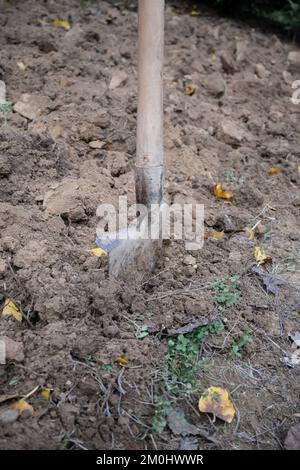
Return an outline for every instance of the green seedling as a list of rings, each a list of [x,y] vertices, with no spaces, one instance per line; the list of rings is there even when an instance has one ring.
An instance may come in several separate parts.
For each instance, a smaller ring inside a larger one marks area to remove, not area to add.
[[[224,328],[223,323],[215,320],[212,324],[198,328],[193,332],[186,335],[179,335],[175,338],[168,341],[168,350],[163,361],[162,369],[163,377],[163,382],[165,390],[173,396],[182,396],[187,397],[199,391],[199,386],[198,371],[204,366],[205,360],[200,358],[200,354],[201,344],[205,338],[211,334],[219,334]]]
[[[235,358],[239,358],[242,356],[241,349],[248,344],[253,342],[252,338],[251,338],[250,334],[246,333],[244,333],[239,339],[237,342],[232,345],[231,352],[231,356]]]
[[[211,285],[211,289],[214,293],[214,301],[218,306],[219,310],[223,311],[228,308],[231,307],[237,303],[241,296],[241,292],[239,288],[240,282],[237,276],[230,277],[225,275],[224,279],[216,282]]]
[[[152,429],[155,434],[160,434],[165,428],[167,424],[167,416],[169,412],[170,408],[171,405],[169,401],[165,399],[161,396],[156,396],[155,398],[154,396],[154,401],[156,408],[154,415],[152,419]]]
[[[245,182],[245,178],[244,176],[238,177],[236,177],[233,171],[234,170],[227,170],[225,177],[227,183],[233,183],[237,185],[241,185]]]
[[[1,104],[0,105],[0,113],[3,114],[5,122],[5,125],[7,125],[7,118],[8,114],[12,112],[12,103],[10,102],[5,102]]]

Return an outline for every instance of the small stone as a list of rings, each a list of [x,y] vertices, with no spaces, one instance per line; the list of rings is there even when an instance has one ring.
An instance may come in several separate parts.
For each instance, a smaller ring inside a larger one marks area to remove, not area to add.
[[[284,443],[286,449],[289,450],[300,450],[300,424],[296,424],[289,429],[287,436]]]
[[[292,77],[291,73],[285,70],[285,71],[282,72],[282,74],[284,81],[287,85],[291,85],[293,81],[293,77]]]
[[[266,69],[263,64],[258,63],[255,67],[255,72],[259,79],[265,79],[270,74]]]
[[[234,74],[236,70],[234,59],[232,54],[228,51],[223,51],[220,57],[222,66],[225,73],[230,74]]]
[[[300,71],[300,51],[292,51],[288,54],[289,70],[294,71]]]
[[[47,96],[30,94],[23,94],[18,102],[14,106],[14,111],[18,113],[24,117],[29,119],[34,120],[45,112],[50,105],[51,101]]]
[[[126,72],[120,71],[118,71],[113,74],[113,75],[110,82],[109,87],[110,90],[113,90],[125,84],[128,78],[128,76]]]
[[[245,61],[246,60],[248,51],[247,52],[248,46],[248,41],[238,40],[236,42],[236,59],[237,63],[241,63]]]
[[[50,136],[53,140],[56,140],[64,136],[64,129],[58,124],[52,125],[54,126],[49,127],[48,132]]]
[[[4,411],[1,413],[0,414],[0,422],[2,425],[6,425],[14,423],[18,418],[19,414],[17,410],[11,409],[7,409],[9,410]]]
[[[221,96],[225,93],[226,85],[224,81],[221,76],[217,76],[215,77],[209,77],[205,82],[205,86],[209,93],[214,96],[216,97],[220,97]]]
[[[95,141],[93,141],[89,142],[89,147],[93,149],[101,149],[105,146],[105,142],[97,140]]]
[[[242,142],[246,135],[245,131],[238,126],[234,121],[230,120],[226,120],[221,123],[220,128],[220,138],[226,143],[230,145],[240,144]]]
[[[183,263],[187,266],[194,266],[196,263],[196,258],[195,258],[191,255],[186,255],[184,259],[183,258]]]
[[[9,360],[18,362],[22,362],[24,359],[24,347],[22,342],[18,342],[11,339],[6,336],[1,336],[0,339],[4,342],[5,346],[5,350],[6,360]]]

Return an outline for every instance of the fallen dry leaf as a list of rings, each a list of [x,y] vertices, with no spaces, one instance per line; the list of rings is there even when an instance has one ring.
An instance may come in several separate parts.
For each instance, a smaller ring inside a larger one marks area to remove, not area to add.
[[[175,435],[187,436],[190,435],[198,435],[199,431],[196,426],[192,424],[187,421],[184,415],[184,412],[181,410],[170,409],[167,416],[167,422],[170,429]]]
[[[17,410],[21,415],[24,411],[28,411],[31,414],[35,413],[34,412],[32,405],[31,405],[23,399],[21,399],[16,402],[10,405],[9,407],[10,409],[14,409]]]
[[[232,198],[233,196],[233,194],[224,190],[221,184],[217,184],[214,188],[214,196],[218,199],[224,199],[228,200]]]
[[[204,238],[206,240],[212,239],[217,241],[221,241],[224,237],[225,233],[223,229],[222,231],[219,232],[215,231],[211,231],[206,234]]]
[[[252,272],[258,275],[266,289],[267,293],[271,293],[276,296],[279,292],[280,287],[286,283],[287,282],[285,279],[278,277],[280,276],[275,276],[266,272],[264,269],[259,266],[255,266],[252,268]]]
[[[52,22],[52,26],[59,28],[62,28],[66,30],[70,30],[71,28],[71,26],[69,22],[67,21],[59,20],[55,20]]]
[[[214,233],[212,238],[217,241],[221,241],[223,238],[225,233],[223,229],[222,231],[218,232],[216,232]]]
[[[99,247],[97,248],[95,248],[88,250],[88,252],[97,257],[102,257],[107,255],[107,252],[102,249]]]
[[[280,171],[277,167],[273,167],[271,168],[270,169],[268,174],[271,176],[276,175],[277,175],[281,172]]]
[[[255,247],[254,254],[256,260],[259,266],[260,266],[266,263],[267,262],[271,262],[272,260],[272,258],[268,255],[265,252],[263,248],[259,247]]]
[[[120,366],[124,366],[128,365],[128,361],[123,357],[119,357],[117,360],[117,361]]]
[[[22,315],[20,311],[13,302],[12,300],[8,299],[6,299],[5,302],[4,307],[2,311],[2,315],[5,316],[13,316],[17,321],[21,322],[22,320]]]
[[[196,87],[194,85],[190,85],[185,87],[184,92],[187,96],[191,96],[194,95],[195,91],[196,91]]]
[[[41,393],[41,397],[45,399],[45,400],[49,400],[50,399],[51,391],[50,389],[44,389]]]
[[[17,61],[17,65],[18,67],[21,71],[25,71],[27,67],[24,63],[25,62],[19,61]]]
[[[235,410],[229,398],[229,394],[227,390],[219,387],[212,386],[206,390],[199,400],[199,408],[200,412],[209,413],[213,414],[214,420],[216,416],[217,417],[228,423],[231,423],[233,419],[235,414]]]

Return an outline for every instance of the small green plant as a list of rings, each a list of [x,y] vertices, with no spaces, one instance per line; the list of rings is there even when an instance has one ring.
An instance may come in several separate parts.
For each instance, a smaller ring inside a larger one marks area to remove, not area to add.
[[[12,113],[12,103],[10,102],[5,102],[0,105],[0,113],[3,114],[5,122],[5,126],[7,123],[7,116],[11,111]]]
[[[239,358],[242,356],[241,349],[245,346],[253,341],[249,333],[244,333],[239,339],[237,342],[232,345],[231,352],[231,356],[235,358]]]
[[[168,340],[168,350],[162,365],[163,382],[165,390],[174,396],[182,396],[186,397],[199,391],[199,381],[197,374],[204,365],[204,359],[200,359],[200,347],[203,340],[210,334],[219,334],[224,328],[222,321],[215,321],[212,324],[198,328],[193,332],[186,335],[179,335],[174,339]]]
[[[103,370],[110,372],[114,371],[113,370],[113,367],[109,364],[101,364],[100,368]]]
[[[148,326],[144,324],[142,324],[142,325],[124,315],[122,316],[132,325],[134,332],[135,337],[138,339],[143,339],[147,336],[149,335]]]
[[[96,362],[94,358],[93,359],[92,355],[87,355],[85,358],[85,360],[86,364],[93,368],[97,367],[96,366]]]
[[[17,385],[21,382],[22,382],[23,379],[20,377],[13,377],[9,382],[9,384],[8,382],[9,387],[13,387]]]
[[[231,307],[237,303],[241,296],[241,292],[239,288],[240,282],[238,276],[229,277],[231,276],[226,276],[221,280],[216,282],[211,285],[211,289],[214,293],[214,300],[220,310],[222,311],[230,307]]]
[[[241,185],[245,183],[245,177],[243,176],[239,177],[235,176],[234,171],[230,169],[226,171],[226,173],[225,178],[227,183],[232,183],[237,185]]]
[[[142,326],[138,326],[135,330],[135,337],[138,339],[142,339],[149,335],[148,328],[148,326],[146,325],[140,325]]]
[[[169,401],[165,399],[161,396],[155,396],[154,399],[155,404],[156,408],[155,413],[152,419],[152,429],[155,434],[159,434],[165,429],[167,422],[167,416],[169,412],[170,408],[171,405]]]

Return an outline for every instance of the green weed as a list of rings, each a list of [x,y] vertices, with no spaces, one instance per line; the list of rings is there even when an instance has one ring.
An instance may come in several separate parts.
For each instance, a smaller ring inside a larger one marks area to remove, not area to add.
[[[165,390],[173,396],[181,396],[186,397],[199,391],[199,381],[197,374],[204,365],[205,360],[200,358],[200,349],[202,341],[210,334],[219,334],[224,328],[222,321],[216,321],[209,325],[201,327],[189,334],[185,335],[179,335],[174,339],[168,340],[168,350],[162,365],[163,383]]]
[[[225,276],[223,279],[216,282],[211,285],[211,289],[214,293],[214,300],[220,310],[222,311],[230,307],[231,307],[237,303],[241,296],[241,292],[239,288],[240,282],[238,276],[229,277],[231,276]]]
[[[231,356],[235,358],[239,358],[242,356],[241,349],[245,346],[253,341],[249,333],[244,333],[239,339],[237,342],[232,345],[231,352]]]

